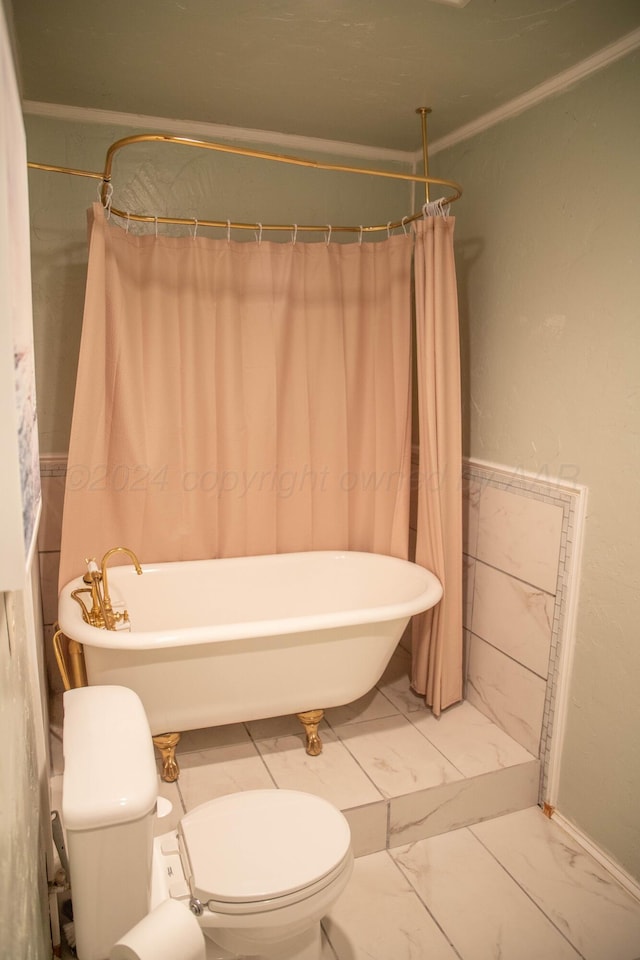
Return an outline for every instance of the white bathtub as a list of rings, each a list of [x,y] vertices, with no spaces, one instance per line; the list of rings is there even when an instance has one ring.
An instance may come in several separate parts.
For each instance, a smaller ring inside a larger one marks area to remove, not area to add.
[[[153,735],[326,708],[351,702],[368,692],[380,678],[411,616],[438,603],[443,589],[435,574],[413,563],[378,554],[322,551],[302,553],[143,565],[140,577],[131,564],[111,567],[107,575],[114,608],[125,606],[131,619],[131,631],[97,629],[85,622],[71,591],[83,586],[81,577],[64,586],[59,596],[59,623],[64,635],[83,644],[88,683],[129,686],[141,697]]]

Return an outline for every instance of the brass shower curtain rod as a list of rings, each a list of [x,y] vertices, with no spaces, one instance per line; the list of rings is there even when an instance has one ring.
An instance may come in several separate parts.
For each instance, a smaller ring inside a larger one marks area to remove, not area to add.
[[[430,108],[418,108],[417,113],[421,115],[424,174],[413,174],[343,165],[278,154],[210,141],[205,141],[166,134],[138,134],[118,140],[108,148],[103,172],[95,172],[35,162],[27,162],[30,168],[95,179],[102,182],[101,198],[104,205],[109,205],[111,213],[125,220],[158,224],[174,224],[191,226],[268,231],[323,232],[328,229],[332,232],[370,233],[403,227],[423,216],[423,209],[399,220],[377,225],[327,225],[246,223],[242,222],[136,214],[121,210],[111,205],[113,161],[118,151],[132,144],[144,142],[160,142],[176,144],[328,171],[333,171],[380,177],[423,184],[425,189],[425,202],[430,203],[430,185],[445,187],[452,192],[440,201],[444,206],[454,202],[462,196],[462,188],[456,182],[430,176],[428,170],[428,155],[426,118]]]

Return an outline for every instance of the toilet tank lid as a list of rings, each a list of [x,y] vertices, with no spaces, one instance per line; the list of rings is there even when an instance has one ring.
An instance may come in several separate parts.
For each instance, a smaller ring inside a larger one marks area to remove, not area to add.
[[[62,819],[67,830],[86,830],[134,821],[154,811],[157,798],[157,775],[150,729],[144,709],[138,696],[130,689],[117,686],[90,686],[65,692],[63,699],[64,709],[63,740],[64,768],[63,780]]]

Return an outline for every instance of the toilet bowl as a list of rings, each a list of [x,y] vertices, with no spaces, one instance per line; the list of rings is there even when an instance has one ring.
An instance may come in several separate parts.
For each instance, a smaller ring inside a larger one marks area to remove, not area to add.
[[[228,795],[204,803],[183,817],[177,831],[160,836],[154,843],[154,882],[151,899],[153,905],[168,896],[184,901],[198,918],[205,936],[235,955],[290,957],[314,956],[306,944],[303,952],[297,941],[320,940],[319,923],[350,878],[353,864],[349,827],[343,815],[327,802],[310,794],[284,790],[255,790]]]
[[[157,792],[157,776],[146,716],[138,696],[127,688],[102,686],[77,689],[64,694],[64,736],[63,821],[67,836],[78,960],[107,960],[114,943],[168,898],[183,902],[196,917],[207,945],[206,958],[261,957],[277,960],[319,960],[321,949],[320,922],[348,882],[354,862],[349,827],[342,813],[320,797],[292,790],[254,790],[222,796],[201,804],[183,817],[176,829],[153,839]],[[110,744],[118,743],[118,764],[110,753]]]

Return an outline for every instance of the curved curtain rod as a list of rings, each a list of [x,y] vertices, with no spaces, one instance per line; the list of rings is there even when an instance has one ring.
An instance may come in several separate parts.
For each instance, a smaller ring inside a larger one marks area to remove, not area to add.
[[[429,176],[426,129],[426,116],[430,108],[419,108],[416,112],[422,115],[424,174],[412,174],[368,168],[355,167],[279,154],[211,141],[205,141],[166,134],[139,134],[123,138],[110,145],[106,154],[104,171],[100,173],[28,161],[27,167],[102,180],[102,203],[107,205],[112,187],[112,172],[114,159],[118,151],[130,145],[142,142],[163,142],[306,167],[322,170],[359,174],[424,184],[426,201],[429,202],[429,185],[436,185],[446,187],[453,192],[442,200],[443,206],[454,202],[462,196],[462,188],[456,182]],[[152,223],[165,223],[234,229],[244,229],[277,231],[288,230],[322,232],[327,229],[327,225],[272,224],[248,223],[190,218],[166,217],[130,213],[111,206],[111,213],[127,220]],[[424,215],[422,210],[396,221],[378,225],[332,226],[332,231],[361,233],[395,229],[416,220]]]

